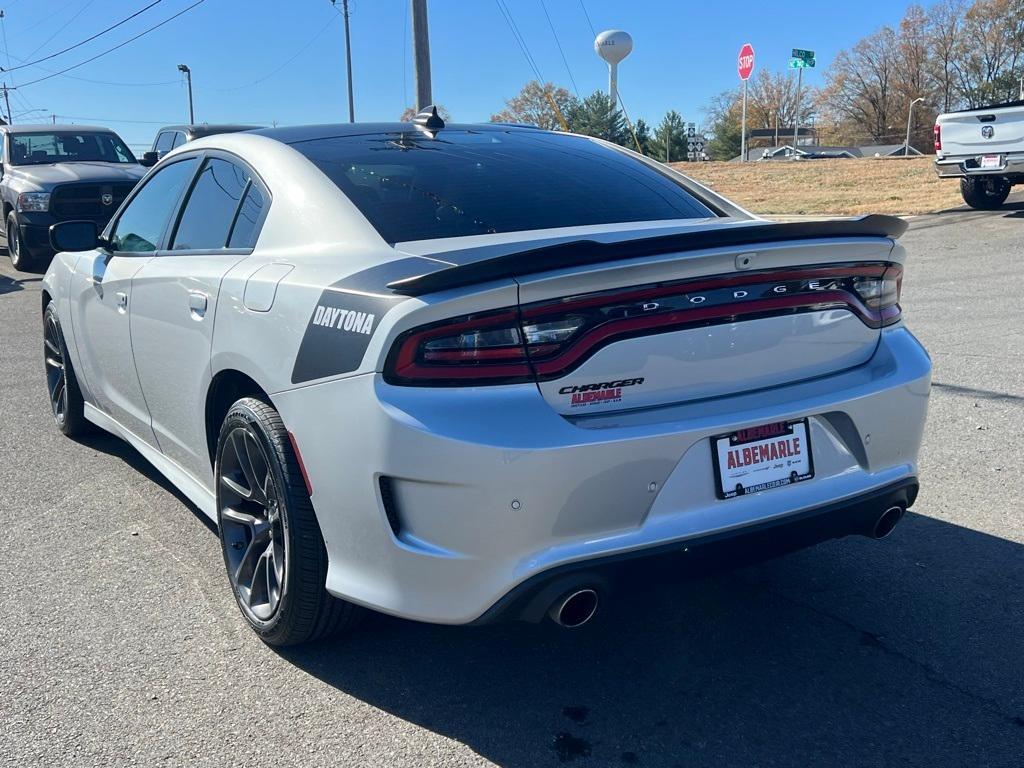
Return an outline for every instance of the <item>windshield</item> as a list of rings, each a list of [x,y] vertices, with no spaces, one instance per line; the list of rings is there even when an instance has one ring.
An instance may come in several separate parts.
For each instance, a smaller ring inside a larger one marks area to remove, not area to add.
[[[135,157],[124,143],[115,134],[107,132],[54,132],[52,133],[30,133],[10,135],[9,157],[11,165],[30,165],[85,161],[115,163],[137,163]]]
[[[531,130],[456,130],[442,130],[433,139],[419,132],[337,137],[296,142],[290,145],[306,156],[345,193],[387,242],[394,242],[598,224],[712,217],[714,213],[668,175],[615,149],[581,137]]]

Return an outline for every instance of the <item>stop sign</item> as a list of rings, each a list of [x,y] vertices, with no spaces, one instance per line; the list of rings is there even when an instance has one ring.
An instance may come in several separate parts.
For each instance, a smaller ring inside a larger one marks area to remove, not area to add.
[[[742,80],[746,81],[750,76],[753,70],[754,64],[754,48],[748,43],[742,46],[739,53],[737,63],[738,74]]]

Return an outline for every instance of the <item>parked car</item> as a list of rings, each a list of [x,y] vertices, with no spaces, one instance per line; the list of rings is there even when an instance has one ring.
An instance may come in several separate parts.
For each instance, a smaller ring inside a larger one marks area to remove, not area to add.
[[[939,115],[934,128],[934,137],[936,154],[935,167],[940,178],[959,178],[963,198],[968,205],[976,209],[991,210],[1002,206],[1014,185],[1024,182],[1024,101],[1016,101]]]
[[[514,618],[580,626],[592,617],[614,569],[624,561],[709,558],[727,565],[849,534],[884,537],[914,501],[932,364],[903,321],[900,306],[905,222],[890,216],[777,224],[760,219],[659,163],[598,139],[525,127],[445,124],[433,114],[416,124],[328,125],[218,135],[181,146],[164,158],[99,236],[93,223],[60,223],[52,235],[61,252],[45,277],[42,294],[47,381],[56,425],[70,436],[94,424],[128,441],[218,526],[230,586],[245,619],[267,644],[295,644],[352,624],[360,606],[430,623],[467,624]]]
[[[28,270],[45,265],[53,253],[50,246],[49,229],[52,224],[69,220],[89,220],[101,229],[146,171],[117,134],[107,128],[54,125],[1,125],[0,130],[0,162],[0,197],[3,207],[4,234],[10,259],[17,269]]]
[[[239,132],[259,129],[261,126],[231,124],[197,124],[193,125],[184,125],[168,126],[160,129],[155,137],[152,149],[143,155],[142,164],[150,167],[171,150],[196,139],[217,134]]]

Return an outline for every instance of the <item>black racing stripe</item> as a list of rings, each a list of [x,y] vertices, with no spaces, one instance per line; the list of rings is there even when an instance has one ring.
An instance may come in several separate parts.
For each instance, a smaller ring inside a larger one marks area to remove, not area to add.
[[[420,257],[410,257],[374,266],[348,276],[326,288],[312,310],[296,358],[290,381],[295,384],[351,372],[359,368],[372,338],[385,314],[408,298],[393,293],[386,285],[391,281],[424,275],[450,265],[434,260]]]

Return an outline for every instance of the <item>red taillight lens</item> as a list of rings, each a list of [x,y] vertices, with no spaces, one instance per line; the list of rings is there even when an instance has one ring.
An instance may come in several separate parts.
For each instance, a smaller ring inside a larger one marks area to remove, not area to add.
[[[882,263],[806,267],[659,283],[576,296],[461,317],[413,329],[399,337],[390,354],[384,371],[387,382],[399,384],[445,386],[510,383],[558,378],[584,362],[600,348],[621,339],[688,328],[796,312],[846,309],[874,329],[898,322],[902,270],[899,266]]]
[[[518,310],[505,309],[493,312],[468,315],[415,329],[401,336],[393,347],[386,366],[386,376],[391,383],[449,385],[469,385],[476,379],[488,383],[508,383],[533,380],[522,338]]]
[[[939,124],[935,124],[933,129],[934,137],[934,149],[937,151],[941,151],[942,147],[941,136],[941,127]]]

